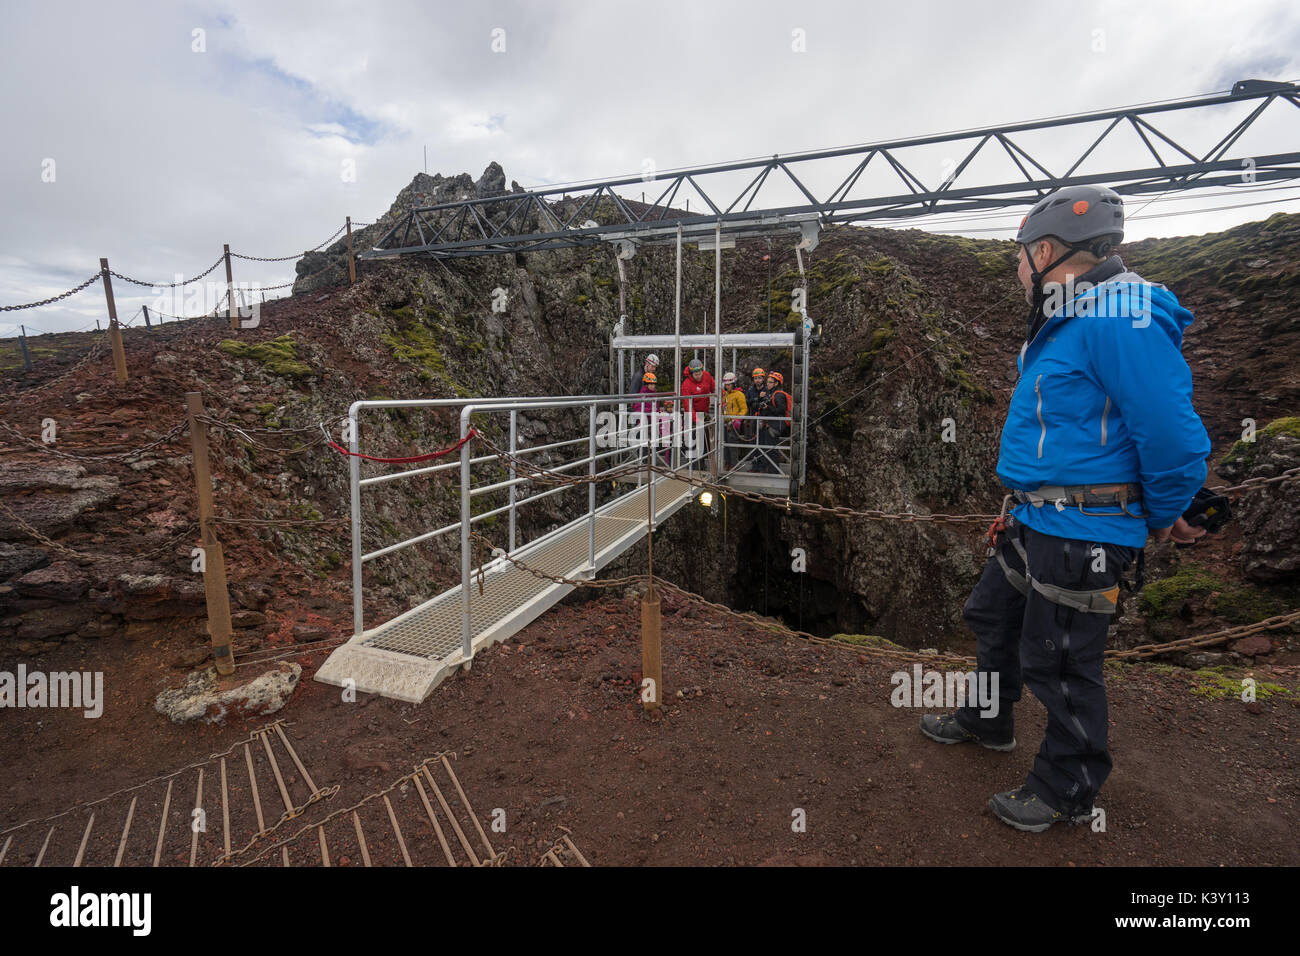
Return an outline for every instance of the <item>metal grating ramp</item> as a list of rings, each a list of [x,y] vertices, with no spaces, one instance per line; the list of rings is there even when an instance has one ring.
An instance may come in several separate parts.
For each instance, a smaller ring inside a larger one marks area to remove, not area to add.
[[[350,679],[357,690],[412,702],[422,702],[450,671],[463,662],[462,631],[462,589],[459,585],[391,620],[353,637],[348,643],[336,649],[313,677],[317,681],[342,687]],[[647,526],[647,487],[640,487],[601,507],[595,517],[595,570],[589,570],[589,529],[586,515],[516,551],[515,556],[547,574],[575,578],[591,576],[642,538]],[[476,574],[471,587],[471,630],[473,651],[511,637],[572,591],[574,587],[543,580],[505,561],[497,560],[485,567],[481,595]],[[695,495],[688,482],[666,477],[654,481],[656,523],[676,512]]]

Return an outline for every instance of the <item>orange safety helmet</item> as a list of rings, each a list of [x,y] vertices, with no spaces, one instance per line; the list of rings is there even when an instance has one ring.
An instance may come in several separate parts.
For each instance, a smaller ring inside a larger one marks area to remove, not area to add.
[[[760,367],[753,368],[752,376],[755,380],[760,379],[765,375],[764,369]]]
[[[642,381],[644,385],[646,383],[651,384],[657,384],[657,377],[655,373],[651,372],[646,372],[643,376]]]
[[[778,385],[783,385],[783,376],[778,371],[773,371],[768,373],[769,378],[775,379]]]

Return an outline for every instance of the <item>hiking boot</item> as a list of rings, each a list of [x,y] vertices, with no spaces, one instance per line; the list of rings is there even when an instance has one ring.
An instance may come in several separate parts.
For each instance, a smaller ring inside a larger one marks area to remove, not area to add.
[[[976,742],[988,749],[1001,752],[1008,752],[1015,749],[1016,741],[1014,737],[1001,741],[985,739],[963,727],[956,719],[955,714],[931,715],[927,714],[922,717],[920,725],[921,732],[927,737],[942,744],[955,744],[965,742]]]
[[[1066,822],[1078,824],[1090,823],[1094,814],[1093,808],[1089,807],[1070,813],[1055,810],[1036,794],[1024,786],[1016,790],[995,794],[990,800],[988,805],[993,814],[1007,824],[1019,830],[1029,832],[1043,832],[1055,823]]]

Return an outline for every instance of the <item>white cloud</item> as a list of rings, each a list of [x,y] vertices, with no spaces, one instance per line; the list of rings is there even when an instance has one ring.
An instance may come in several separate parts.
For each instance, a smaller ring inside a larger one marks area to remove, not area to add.
[[[8,4],[0,53],[7,65],[1,110],[0,192],[9,226],[0,242],[0,304],[23,302],[66,289],[94,271],[102,254],[119,271],[151,280],[207,268],[227,241],[238,252],[280,257],[317,244],[349,216],[370,222],[421,167],[427,145],[430,172],[478,174],[493,159],[524,186],[639,174],[647,157],[661,170],[979,126],[1213,91],[1243,77],[1300,78],[1300,11],[1288,3],[1101,2],[1060,7],[1024,2],[878,4],[662,1],[654,5],[516,2],[471,4],[300,2],[149,3],[75,6],[25,0]],[[1132,236],[1202,232],[1299,204],[1134,221]],[[103,306],[89,289],[66,305],[25,313],[40,327],[84,326]],[[238,262],[235,280],[274,284],[292,278],[292,265]],[[1213,139],[1217,125],[1172,125],[1190,140]],[[1261,142],[1296,144],[1281,125],[1260,129]],[[1154,202],[1146,214],[1229,202]],[[966,225],[983,228],[1019,221],[1015,211]],[[57,161],[57,182],[41,182],[42,159]],[[205,29],[207,53],[191,52],[193,29]],[[492,52],[493,29],[505,29],[505,52]],[[790,48],[795,28],[805,31],[806,53]],[[344,160],[355,163],[356,182],[340,177]],[[117,289],[125,311],[137,290]],[[926,161],[936,179],[944,155]]]

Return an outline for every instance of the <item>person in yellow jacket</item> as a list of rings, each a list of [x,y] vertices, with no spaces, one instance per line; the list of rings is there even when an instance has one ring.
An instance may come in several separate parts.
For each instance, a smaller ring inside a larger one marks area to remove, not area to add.
[[[723,403],[724,419],[724,437],[723,442],[727,469],[733,468],[740,450],[735,446],[743,438],[743,417],[749,414],[745,392],[737,386],[737,380],[734,372],[726,372],[722,381],[724,393]]]

